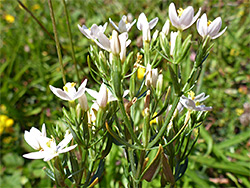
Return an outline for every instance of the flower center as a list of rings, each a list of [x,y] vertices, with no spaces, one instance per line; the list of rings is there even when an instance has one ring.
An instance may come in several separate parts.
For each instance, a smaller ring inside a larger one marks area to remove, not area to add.
[[[210,20],[208,20],[207,25],[208,27],[212,22]]]
[[[69,90],[75,87],[76,83],[72,82],[73,83],[68,83],[63,87],[64,91],[69,92]]]
[[[182,13],[183,15],[184,9],[183,8],[179,8],[177,11],[179,17],[181,17]]]
[[[191,98],[193,101],[195,98],[195,93],[193,91],[189,91],[191,92],[188,92],[188,94]]]
[[[50,149],[51,147],[51,142],[53,142],[53,139],[50,139],[46,144]]]

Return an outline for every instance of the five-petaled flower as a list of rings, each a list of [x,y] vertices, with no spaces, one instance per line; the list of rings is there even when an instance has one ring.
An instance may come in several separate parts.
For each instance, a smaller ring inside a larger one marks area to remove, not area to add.
[[[211,39],[215,39],[222,35],[226,30],[228,28],[226,27],[220,32],[219,32],[221,28],[222,22],[221,17],[217,17],[214,21],[207,21],[207,17],[205,13],[201,16],[201,18],[197,20],[197,29],[199,34],[204,38],[207,36],[209,36]]]
[[[137,23],[137,27],[141,32],[142,30],[143,36],[143,41],[151,42],[150,41],[151,39],[150,30],[154,28],[158,21],[158,17],[157,17],[153,19],[149,22],[148,21],[144,13],[141,13],[139,16]]]
[[[194,10],[192,6],[189,6],[185,9],[181,9],[183,8],[178,9],[176,13],[176,9],[174,3],[171,3],[169,7],[169,18],[173,26],[180,30],[184,30],[188,28],[196,21],[199,16],[201,12],[201,8],[200,7],[198,12],[194,17]],[[178,16],[177,14],[178,11]]]
[[[182,105],[186,108],[190,110],[199,111],[211,111],[212,109],[212,107],[207,107],[204,105],[200,105],[200,103],[207,99],[209,96],[209,95],[205,97],[205,93],[202,93],[198,95],[197,94],[196,98],[194,92],[190,91],[188,94],[188,97],[186,97],[183,95],[181,96],[180,101]]]
[[[72,146],[66,147],[73,137],[71,133],[67,132],[63,140],[57,145],[56,144],[55,139],[52,137],[51,139],[47,137],[46,136],[45,124],[44,126],[43,124],[42,133],[38,130],[36,128],[32,128],[30,132],[25,132],[24,136],[26,141],[30,146],[39,151],[26,154],[22,156],[29,159],[43,159],[44,161],[48,161],[59,155],[59,154],[67,152],[73,149],[77,146],[77,144]]]
[[[49,86],[52,92],[58,97],[64,100],[71,101],[73,101],[81,97],[84,93],[86,88],[85,88],[87,83],[87,79],[85,79],[82,83],[78,89],[78,91],[76,91],[75,87],[76,83],[72,83],[68,82],[63,88],[63,90],[58,88],[56,88],[50,85],[51,86]]]
[[[118,27],[111,19],[110,17],[109,20],[112,25],[115,29],[121,33],[125,32],[129,32],[129,31],[134,24],[135,24],[136,20],[135,19],[132,23],[128,23],[127,20],[127,16],[123,15],[121,20],[119,22]]]
[[[90,39],[94,40],[98,38],[99,33],[104,33],[106,29],[107,25],[107,21],[102,27],[102,25],[98,26],[95,24],[92,25],[91,28],[87,28],[84,24],[82,27],[78,24],[78,27],[79,29],[82,33],[83,34],[89,39]]]

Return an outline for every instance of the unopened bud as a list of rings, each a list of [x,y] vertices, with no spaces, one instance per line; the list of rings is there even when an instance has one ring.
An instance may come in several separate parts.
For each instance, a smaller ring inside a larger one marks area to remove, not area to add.
[[[83,111],[85,112],[89,109],[86,94],[85,96],[85,92],[79,99],[78,97],[78,100]]]
[[[178,32],[171,32],[170,37],[171,44],[170,53],[171,57],[172,56],[175,48],[176,39],[178,34]]]
[[[163,34],[168,35],[170,26],[170,22],[168,18],[164,25],[162,29],[162,33],[165,33]]]
[[[149,26],[145,25],[143,28],[143,41],[150,42],[151,40],[150,30]]]
[[[153,42],[157,39],[159,32],[160,31],[156,30],[153,35],[152,38],[152,42]]]
[[[103,83],[102,84],[100,88],[99,94],[99,98],[97,99],[97,103],[101,108],[105,108],[107,104],[108,100],[108,93],[106,85]]]
[[[144,110],[149,109],[150,101],[150,90],[148,90],[146,95],[145,100],[144,109],[146,109]],[[146,112],[145,111],[145,113],[146,113]]]
[[[158,97],[160,97],[163,89],[163,76],[161,73],[158,77],[156,85],[156,93]]]
[[[120,52],[120,43],[118,35],[118,32],[114,30],[113,29],[112,36],[112,37],[110,41],[111,49],[112,54],[118,55]]]

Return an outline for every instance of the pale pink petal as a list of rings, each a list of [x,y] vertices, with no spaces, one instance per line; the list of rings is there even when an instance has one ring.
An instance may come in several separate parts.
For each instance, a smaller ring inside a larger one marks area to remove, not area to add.
[[[111,19],[110,17],[109,20],[109,21],[114,28],[119,31],[119,27],[117,27],[117,26]]]
[[[86,88],[86,92],[90,94],[93,98],[97,99],[99,97],[99,93],[91,89]]]
[[[182,28],[184,28],[189,25],[190,25],[191,21],[192,22],[194,14],[194,10],[193,7],[189,6],[185,9],[184,10],[180,18],[179,23],[180,23]]]

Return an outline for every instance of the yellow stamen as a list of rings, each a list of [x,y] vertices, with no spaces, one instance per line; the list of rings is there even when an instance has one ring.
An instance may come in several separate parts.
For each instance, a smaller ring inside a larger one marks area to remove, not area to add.
[[[212,22],[210,20],[208,20],[207,25],[208,27]]]
[[[76,83],[72,82],[71,85],[71,87],[75,87]]]
[[[46,144],[49,148],[51,147],[51,143],[53,140],[54,139],[50,139]]]
[[[193,91],[189,91],[191,92],[188,92],[188,94],[191,98],[193,101],[195,98],[195,93]]]
[[[68,92],[68,87],[64,86],[63,89],[64,91]]]
[[[177,11],[179,17],[181,17],[182,13],[183,15],[184,9],[183,8],[179,8]]]

